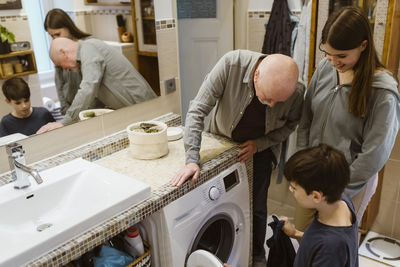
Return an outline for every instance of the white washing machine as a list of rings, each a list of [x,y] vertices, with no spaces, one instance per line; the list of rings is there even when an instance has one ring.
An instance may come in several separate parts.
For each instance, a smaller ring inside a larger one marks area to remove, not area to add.
[[[187,264],[187,260],[193,252],[200,249],[208,251],[217,256],[222,262],[226,262],[234,267],[249,266],[250,242],[250,204],[248,180],[245,165],[241,163],[236,163],[216,176],[180,198],[172,202],[164,208],[145,219],[141,224],[146,233],[146,237],[153,249],[152,267],[192,267]]]

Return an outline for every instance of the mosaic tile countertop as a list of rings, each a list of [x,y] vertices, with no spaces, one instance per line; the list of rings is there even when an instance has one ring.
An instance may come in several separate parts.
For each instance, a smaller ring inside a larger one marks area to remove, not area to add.
[[[98,225],[86,230],[76,237],[66,242],[49,252],[34,259],[26,264],[26,266],[63,266],[87,252],[100,245],[112,237],[122,232],[134,224],[162,208],[200,185],[237,162],[238,146],[223,138],[209,134],[203,134],[203,138],[201,156],[203,156],[200,177],[195,184],[191,185],[187,182],[178,188],[169,186],[169,182],[172,176],[184,163],[183,139],[169,143],[170,154],[157,160],[141,162],[147,169],[151,168],[155,171],[154,165],[159,165],[157,173],[148,177],[148,183],[152,185],[152,193],[151,197],[132,207],[118,214]],[[30,165],[31,167],[41,170],[53,167],[62,164],[79,157],[92,161],[97,161],[99,164],[129,175],[138,176],[135,172],[143,167],[133,167],[136,160],[132,158],[127,159],[129,142],[125,130],[115,134],[66,152]],[[170,113],[155,119],[164,122],[169,126],[177,126],[181,124],[180,116]],[[0,185],[12,182],[11,173],[0,174]],[[252,191],[252,160],[246,163],[250,189]],[[168,168],[160,166],[168,163]]]
[[[185,153],[184,149],[183,138],[180,139],[168,143],[169,153],[162,158],[150,160],[142,160],[133,158],[130,154],[130,149],[128,148],[115,153],[95,162],[100,165],[141,181],[152,186],[152,192],[164,185],[167,185],[176,172],[185,165]],[[207,135],[203,135],[200,154],[202,163],[206,162],[232,147],[235,145],[222,139],[216,139]]]

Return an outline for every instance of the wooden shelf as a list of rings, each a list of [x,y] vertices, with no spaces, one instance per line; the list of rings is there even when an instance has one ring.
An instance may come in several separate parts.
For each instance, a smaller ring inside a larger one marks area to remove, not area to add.
[[[35,62],[34,52],[31,50],[26,50],[24,51],[12,52],[5,54],[0,54],[0,60],[1,64],[6,63],[10,63],[14,64],[20,62],[21,58],[25,59],[27,63],[27,66],[23,72],[18,73],[14,73],[10,75],[5,75],[4,76],[2,67],[0,67],[0,79],[3,79],[2,80],[20,76],[23,76],[32,74],[37,73],[36,60]]]
[[[25,51],[9,52],[11,53],[4,54],[0,54],[0,60],[3,59],[9,58],[11,57],[22,56],[26,55],[33,54],[33,51],[31,50],[25,50]]]
[[[26,71],[19,73],[15,73],[11,75],[5,76],[4,77],[1,73],[0,79],[5,80],[5,79],[9,79],[15,77],[23,76],[37,73],[36,69],[35,71],[31,70],[33,71]]]
[[[152,52],[142,51],[138,51],[137,54],[141,56],[157,57],[157,52]]]

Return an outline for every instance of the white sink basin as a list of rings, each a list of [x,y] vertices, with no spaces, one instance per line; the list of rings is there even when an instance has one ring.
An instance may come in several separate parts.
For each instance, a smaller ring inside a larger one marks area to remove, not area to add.
[[[150,186],[134,179],[82,159],[76,159],[65,164],[40,172],[44,182],[38,186],[31,176],[31,186],[25,189],[14,189],[12,183],[0,187],[0,266],[19,266],[46,253],[70,239],[107,219],[151,196]]]

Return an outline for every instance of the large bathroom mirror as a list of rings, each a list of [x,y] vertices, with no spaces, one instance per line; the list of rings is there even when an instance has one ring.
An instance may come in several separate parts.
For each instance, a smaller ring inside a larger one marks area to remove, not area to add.
[[[134,0],[122,3],[116,1],[103,3],[100,1],[96,3],[91,3],[83,0],[79,4],[77,0],[62,3],[52,0],[41,0],[41,6],[42,14],[38,14],[38,18],[41,22],[38,27],[32,26],[31,22],[32,17],[26,9],[31,8],[29,1],[23,1],[23,7],[28,14],[28,18],[30,26],[30,34],[33,40],[36,36],[43,35],[51,42],[51,38],[42,27],[44,18],[48,11],[54,8],[59,8],[65,10],[67,14],[71,17],[79,29],[90,34],[94,37],[104,41],[125,56],[148,83],[154,91],[156,98],[161,96],[160,85],[159,69],[155,20],[154,4],[154,0]],[[40,100],[44,97],[52,102],[57,103],[58,97],[55,86],[43,89],[41,85],[43,81],[42,75],[39,72],[38,79],[39,85],[31,86],[31,76],[27,79],[32,91],[33,87],[40,87]],[[122,40],[121,35],[122,31],[129,33],[129,39]],[[61,115],[56,105],[53,115],[57,120],[56,116]],[[2,109],[1,118],[10,111]],[[104,111],[100,110],[94,114],[101,117]],[[54,74],[50,71],[47,79],[53,79]],[[35,50],[36,62],[40,55]],[[73,123],[81,123],[82,121],[78,119]],[[122,21],[124,30],[119,28]],[[44,52],[48,54],[48,46]],[[53,64],[48,58],[49,64]],[[34,102],[31,106],[37,106]]]

